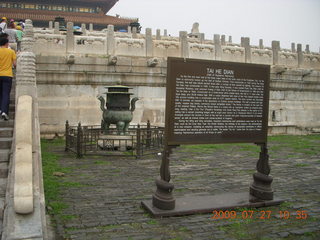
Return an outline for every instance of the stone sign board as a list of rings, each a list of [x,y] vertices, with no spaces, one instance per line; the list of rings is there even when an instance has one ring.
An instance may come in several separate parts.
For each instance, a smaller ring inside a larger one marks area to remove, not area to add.
[[[177,58],[172,58],[168,57],[168,62],[166,104],[166,140],[169,145],[192,144],[219,143],[233,143],[242,142],[263,143],[267,142],[268,112],[269,97],[270,65],[265,65],[230,62]]]

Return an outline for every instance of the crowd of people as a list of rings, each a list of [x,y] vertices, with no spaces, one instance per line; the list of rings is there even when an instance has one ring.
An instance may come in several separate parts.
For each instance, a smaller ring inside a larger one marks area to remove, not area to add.
[[[9,22],[6,17],[2,17],[1,19],[0,26],[0,37],[7,37],[9,41],[10,48],[17,52],[21,50],[21,41],[23,36],[23,32],[25,24],[23,20],[20,20],[16,22],[13,18]]]
[[[21,42],[23,35],[24,23],[23,19],[16,23],[12,18],[9,22],[6,17],[2,17],[0,24],[0,115],[3,120],[8,121],[9,119],[9,112],[10,94],[12,85],[13,73],[13,67],[16,67],[16,52],[21,50]]]

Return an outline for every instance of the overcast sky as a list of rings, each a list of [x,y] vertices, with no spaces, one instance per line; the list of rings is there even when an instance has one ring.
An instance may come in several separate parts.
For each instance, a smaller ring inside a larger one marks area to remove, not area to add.
[[[241,37],[250,37],[251,45],[258,45],[259,39],[264,39],[264,46],[271,46],[271,40],[279,40],[282,48],[291,48],[291,43],[302,43],[305,50],[305,44],[309,44],[311,51],[319,52],[320,42],[320,0],[120,0],[108,13],[108,15],[114,15],[118,14],[124,17],[138,17],[144,34],[146,28],[151,27],[154,35],[157,29],[161,29],[162,35],[165,28],[171,36],[178,36],[180,31],[186,31],[190,32],[194,22],[199,22],[199,31],[205,33],[205,39],[213,39],[213,34],[224,34],[232,37],[234,43],[240,43]]]

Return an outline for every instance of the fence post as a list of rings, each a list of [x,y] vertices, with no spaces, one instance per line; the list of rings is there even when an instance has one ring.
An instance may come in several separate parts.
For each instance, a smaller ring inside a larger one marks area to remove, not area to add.
[[[147,132],[146,147],[149,148],[150,148],[151,142],[151,131],[150,122],[148,119],[147,124]]]
[[[69,124],[67,119],[65,126],[65,151],[67,152],[69,148]]]
[[[159,127],[158,126],[155,130],[155,131],[154,135],[155,133],[156,143],[153,144],[155,145],[159,148],[161,144],[160,143],[161,140],[160,139]]]
[[[136,137],[137,137],[136,141],[137,139],[136,154],[136,158],[140,158],[141,154],[141,133],[140,124],[138,124],[137,128],[137,132]]]
[[[77,129],[77,158],[81,158],[82,156],[81,148],[82,140],[81,142],[82,138],[82,132],[81,123],[79,122]]]

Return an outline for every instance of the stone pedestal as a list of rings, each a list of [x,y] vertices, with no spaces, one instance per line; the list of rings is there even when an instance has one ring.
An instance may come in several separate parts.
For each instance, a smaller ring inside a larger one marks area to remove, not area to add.
[[[115,135],[104,135],[100,136],[97,143],[100,148],[104,150],[108,150],[108,149],[112,150],[125,151],[129,148],[133,149],[133,136],[127,135],[121,135],[123,136]]]
[[[175,199],[172,194],[172,189],[173,191],[174,186],[173,184],[163,180],[159,179],[157,179],[156,182],[157,189],[155,193],[152,197],[152,205],[157,208],[163,210],[171,210],[175,208]]]
[[[271,187],[271,184],[273,180],[274,179],[270,176],[258,172],[253,175],[253,178],[254,180],[250,187],[250,202],[255,202],[267,200],[273,200],[273,191]]]

